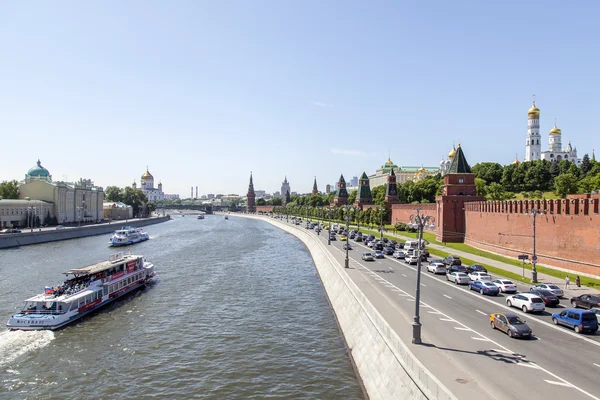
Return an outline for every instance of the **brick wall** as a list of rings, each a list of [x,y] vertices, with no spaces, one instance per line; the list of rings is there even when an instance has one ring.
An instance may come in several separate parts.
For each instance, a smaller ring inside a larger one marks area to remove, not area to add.
[[[274,206],[270,205],[265,205],[263,206],[256,206],[256,213],[267,213],[272,212]]]
[[[531,255],[533,244],[533,219],[530,210],[535,209],[545,210],[544,215],[536,216],[536,252],[538,256],[538,263],[564,268],[596,275],[600,275],[600,217],[598,205],[600,199],[596,196],[574,196],[570,199],[475,202],[465,203],[465,219],[466,223],[465,242],[476,247],[511,256],[515,256],[522,253]]]
[[[410,223],[410,215],[416,214],[416,208],[421,208],[421,214],[433,216],[436,216],[436,209],[437,205],[434,203],[425,203],[421,204],[392,204],[391,213],[391,223],[394,224],[398,222]]]

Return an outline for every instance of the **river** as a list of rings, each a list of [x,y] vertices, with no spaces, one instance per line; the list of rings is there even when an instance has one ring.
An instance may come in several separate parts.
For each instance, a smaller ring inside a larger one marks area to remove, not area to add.
[[[152,239],[123,250],[142,255],[155,264],[157,282],[60,331],[0,332],[0,398],[16,399],[86,398],[105,399],[128,398],[279,399],[364,399],[363,394],[310,254],[300,241],[265,222],[242,218],[208,215],[203,221],[190,215],[145,228]],[[110,234],[12,249],[0,250],[0,316],[6,321],[24,299],[42,291],[45,286],[62,283],[62,272],[102,261],[116,251],[107,247]]]

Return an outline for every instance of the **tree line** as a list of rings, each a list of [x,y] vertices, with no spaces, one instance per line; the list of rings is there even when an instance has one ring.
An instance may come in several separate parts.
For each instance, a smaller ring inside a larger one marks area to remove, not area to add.
[[[115,186],[108,186],[105,191],[105,200],[112,202],[120,202],[132,206],[134,216],[146,216],[156,209],[155,204],[149,203],[146,195],[142,190],[133,188],[128,186],[124,188],[122,188]]]

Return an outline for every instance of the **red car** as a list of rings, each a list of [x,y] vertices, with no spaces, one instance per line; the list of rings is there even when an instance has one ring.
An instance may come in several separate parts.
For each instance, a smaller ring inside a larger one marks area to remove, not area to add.
[[[600,307],[600,296],[588,294],[584,294],[579,296],[571,298],[570,303],[575,308],[581,307],[579,308],[585,308],[590,309],[594,307]]]

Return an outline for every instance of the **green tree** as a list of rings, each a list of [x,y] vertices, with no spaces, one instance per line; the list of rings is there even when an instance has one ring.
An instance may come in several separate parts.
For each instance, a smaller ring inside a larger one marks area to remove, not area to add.
[[[563,198],[565,198],[569,194],[576,193],[578,188],[577,183],[577,177],[570,173],[564,173],[560,175],[555,179],[555,193]]]
[[[486,183],[484,179],[480,178],[475,178],[476,194],[479,196],[485,196],[486,194]]]
[[[381,186],[374,187],[371,191],[372,196],[373,200],[373,203],[380,206],[385,206],[385,196],[386,186],[384,185],[379,185]]]
[[[560,160],[562,161],[558,162],[559,171],[559,175],[567,173],[570,167],[571,164],[572,163],[567,160]]]
[[[116,186],[108,186],[105,191],[105,199],[110,202],[123,202],[124,194],[124,190]]]
[[[502,185],[498,183],[494,182],[489,185],[485,187],[485,191],[488,195],[490,200],[505,200],[509,197],[508,196],[505,189],[504,189],[503,185]]]
[[[349,192],[348,200],[348,204],[353,204],[355,202],[357,195],[358,190],[353,190]]]
[[[587,153],[583,156],[582,161],[580,167],[581,173],[585,175],[592,169],[592,165],[588,154]]]
[[[123,193],[123,197],[122,202],[132,206],[134,216],[139,216],[146,212],[146,205],[148,202],[147,196],[139,189],[134,189],[128,186],[124,188]]]
[[[19,199],[18,181],[13,180],[11,181],[4,181],[0,183],[0,197],[3,199]]]
[[[578,179],[579,179],[580,175],[581,174],[579,169],[574,163],[570,163],[569,169],[568,169],[567,173],[569,173],[573,175]]]
[[[500,183],[502,178],[504,168],[500,164],[492,162],[482,162],[484,163],[479,163],[473,166],[472,171],[479,178],[484,180],[487,185],[493,182]]]
[[[259,206],[265,206],[267,203],[265,199],[264,198],[260,198],[256,200],[256,205]]]

